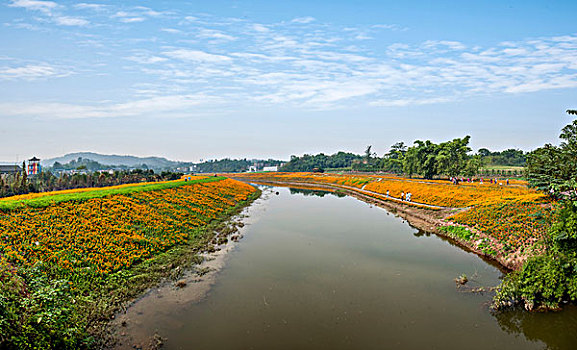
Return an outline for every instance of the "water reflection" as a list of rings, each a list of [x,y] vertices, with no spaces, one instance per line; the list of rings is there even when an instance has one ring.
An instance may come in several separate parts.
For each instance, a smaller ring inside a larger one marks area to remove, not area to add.
[[[346,196],[345,194],[338,192],[332,192],[319,190],[303,189],[293,188],[289,188],[290,192],[291,195],[301,194],[305,196],[311,196],[324,197],[327,195],[332,195],[341,198]]]
[[[545,349],[556,350],[574,349],[577,348],[577,306],[568,306],[560,312],[548,312],[544,313],[534,312],[527,312],[520,308],[493,313],[503,331],[517,336],[521,336],[533,342],[542,342],[546,345]]]

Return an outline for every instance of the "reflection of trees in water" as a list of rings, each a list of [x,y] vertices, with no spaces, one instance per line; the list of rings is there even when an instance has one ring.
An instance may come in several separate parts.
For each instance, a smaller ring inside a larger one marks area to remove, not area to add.
[[[318,190],[305,189],[289,188],[291,194],[302,194],[305,196],[314,196],[323,197],[327,195],[333,195],[338,197],[342,197],[346,196],[345,194],[337,192],[333,192]]]
[[[424,231],[420,229],[416,229],[419,230],[415,232],[412,234],[416,237],[430,237],[432,233]]]
[[[520,335],[524,336],[527,340],[535,342],[542,342],[546,345],[545,349],[558,350],[577,349],[577,306],[566,307],[562,312],[548,312],[542,313],[525,311],[519,308],[515,309],[496,312],[495,316],[500,326],[505,332],[519,336]]]

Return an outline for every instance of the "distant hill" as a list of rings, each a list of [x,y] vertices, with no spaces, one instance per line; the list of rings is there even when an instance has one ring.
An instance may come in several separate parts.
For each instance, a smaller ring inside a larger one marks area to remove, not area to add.
[[[239,172],[248,171],[251,166],[255,166],[258,171],[267,166],[279,166],[285,162],[271,159],[266,160],[250,159],[230,159],[212,160],[199,163],[173,161],[160,157],[139,157],[127,155],[107,155],[90,152],[76,152],[59,157],[42,160],[41,162],[44,167],[53,167],[57,161],[59,169],[74,169],[80,165],[86,166],[88,170],[92,170],[105,169],[110,166],[123,168],[141,168],[144,163],[147,168],[157,170],[167,170],[188,171],[189,168],[195,172],[207,173],[214,172]]]
[[[72,160],[77,160],[78,158],[87,159],[103,164],[115,166],[119,166],[124,165],[130,167],[137,167],[145,164],[150,168],[175,168],[181,166],[191,165],[193,163],[188,163],[173,161],[160,157],[139,157],[127,155],[107,155],[90,152],[75,152],[77,153],[72,153],[59,157],[42,160],[41,162],[43,166],[52,166],[56,162],[63,164],[68,163]]]

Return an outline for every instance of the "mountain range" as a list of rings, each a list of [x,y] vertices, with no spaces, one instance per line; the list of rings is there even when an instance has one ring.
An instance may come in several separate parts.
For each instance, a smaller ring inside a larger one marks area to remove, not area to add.
[[[43,166],[53,166],[56,161],[62,164],[70,162],[72,160],[76,160],[79,158],[92,160],[102,164],[116,166],[124,165],[131,167],[142,166],[140,165],[145,164],[150,168],[173,168],[181,166],[188,166],[193,163],[174,161],[161,157],[140,157],[128,155],[107,155],[90,152],[77,152],[75,153],[70,153],[63,156],[42,160],[41,162]]]

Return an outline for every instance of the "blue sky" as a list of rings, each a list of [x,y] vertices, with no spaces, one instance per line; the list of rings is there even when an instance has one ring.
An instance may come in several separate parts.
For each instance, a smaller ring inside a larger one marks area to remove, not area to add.
[[[571,121],[563,112],[568,108],[577,108],[577,1],[412,1],[121,1],[72,2],[68,1],[11,0],[0,2],[0,161],[13,161],[35,155],[46,158],[74,151],[163,156],[173,159],[190,160],[229,157],[289,158],[291,154],[345,151],[361,153],[368,144],[381,155],[396,141],[410,143],[419,138],[439,142],[471,134],[473,148],[486,147],[495,150],[510,148],[532,149],[547,142],[556,143],[560,128]]]

